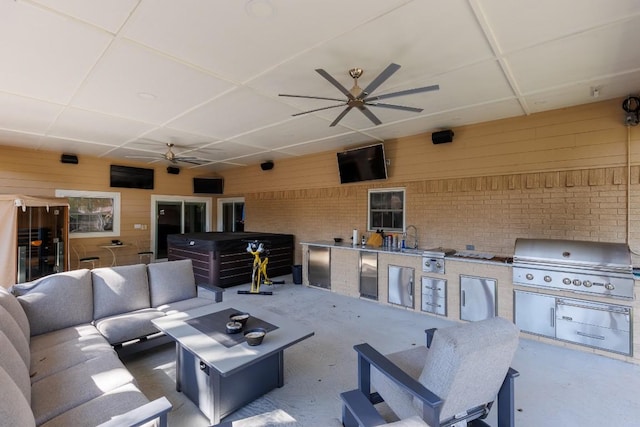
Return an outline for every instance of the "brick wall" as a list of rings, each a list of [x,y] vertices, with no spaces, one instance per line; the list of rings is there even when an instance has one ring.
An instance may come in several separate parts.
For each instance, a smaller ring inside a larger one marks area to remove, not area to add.
[[[472,244],[476,250],[511,255],[517,237],[546,238],[625,242],[627,233],[627,188],[625,167],[575,171],[551,172],[414,182],[393,186],[406,188],[406,222],[418,227],[420,247],[446,246],[461,250]],[[358,185],[345,188],[331,188],[260,193],[247,195],[247,229],[266,230],[273,232],[294,232],[298,241],[330,240],[338,236],[349,242],[353,228],[365,232],[367,217],[367,189],[371,186]],[[631,170],[631,218],[637,218],[640,204],[639,168],[634,166]],[[632,248],[640,246],[640,220],[630,221],[630,243]],[[296,247],[296,263],[301,261],[300,248]]]

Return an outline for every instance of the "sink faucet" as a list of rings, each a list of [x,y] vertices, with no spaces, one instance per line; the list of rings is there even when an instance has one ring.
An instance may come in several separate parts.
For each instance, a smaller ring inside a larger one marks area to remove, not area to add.
[[[417,228],[413,225],[408,225],[405,230],[405,232],[407,236],[407,242],[405,242],[406,246],[409,248],[417,249],[418,247],[418,235]],[[409,241],[410,237],[413,241],[413,246],[409,245]],[[409,234],[409,229],[413,229],[413,234]]]

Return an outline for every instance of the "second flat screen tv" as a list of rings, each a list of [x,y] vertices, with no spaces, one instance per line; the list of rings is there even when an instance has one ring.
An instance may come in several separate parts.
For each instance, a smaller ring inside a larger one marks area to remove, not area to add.
[[[132,167],[116,165],[111,165],[110,172],[110,187],[130,188],[149,189],[154,189],[154,169]]]
[[[387,169],[383,143],[373,145],[344,151],[337,153],[338,166],[340,177],[340,182],[343,184],[363,181],[387,179]]]

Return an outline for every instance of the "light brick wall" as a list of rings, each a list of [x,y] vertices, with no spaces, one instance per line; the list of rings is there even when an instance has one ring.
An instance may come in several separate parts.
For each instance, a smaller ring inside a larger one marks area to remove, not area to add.
[[[440,246],[463,250],[470,244],[480,251],[506,255],[512,254],[516,237],[551,238],[619,242],[625,242],[627,233],[627,186],[615,178],[624,173],[624,167],[589,170],[414,182],[399,186],[406,188],[406,223],[417,226],[420,246],[426,248]],[[288,191],[252,194],[247,196],[247,230],[294,233],[298,242],[322,240],[331,241],[335,236],[350,242],[353,227],[366,233],[367,209],[367,185],[357,185],[346,188],[329,188],[301,191]],[[630,244],[632,248],[640,247],[640,219],[640,200],[639,167],[633,167],[630,206]],[[296,263],[301,261],[300,247],[296,245]]]

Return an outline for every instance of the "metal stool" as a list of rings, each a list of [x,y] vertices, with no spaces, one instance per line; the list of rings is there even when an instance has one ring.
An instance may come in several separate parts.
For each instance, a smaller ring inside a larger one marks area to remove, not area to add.
[[[73,251],[78,259],[78,264],[77,269],[82,269],[84,264],[85,266],[89,263],[91,263],[91,267],[92,269],[96,267],[97,262],[99,267],[100,257],[96,256],[87,256],[84,246],[80,245],[70,245]],[[79,252],[76,246],[80,248]],[[79,254],[82,252],[82,255]]]

